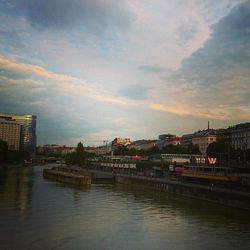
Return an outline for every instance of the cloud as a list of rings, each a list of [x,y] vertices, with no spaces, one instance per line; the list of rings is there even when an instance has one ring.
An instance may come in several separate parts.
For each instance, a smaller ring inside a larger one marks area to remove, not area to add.
[[[226,0],[215,2],[208,0],[179,1],[171,0],[140,1],[124,0],[119,1],[109,0],[80,0],[76,1],[56,0],[6,0],[0,2],[0,66],[0,108],[12,112],[31,112],[39,116],[39,136],[43,142],[62,141],[64,136],[68,139],[77,140],[77,135],[85,137],[90,133],[94,136],[105,134],[105,140],[108,136],[155,137],[159,131],[167,131],[175,133],[185,130],[190,123],[189,129],[198,128],[208,119],[224,126],[230,122],[249,119],[250,106],[249,79],[249,11],[246,5],[238,5],[242,1]]]
[[[153,65],[143,65],[139,67],[139,70],[141,70],[146,73],[153,74],[160,74],[166,72],[167,70],[161,66]]]
[[[126,7],[126,1],[122,0],[120,1],[110,0],[112,1],[104,0],[70,0],[72,1],[64,0],[35,0],[31,1],[27,0],[9,0],[8,2],[9,9],[13,11],[15,15],[25,15],[31,24],[40,27],[48,29],[58,29],[71,28],[77,26],[82,27],[91,33],[95,33],[102,32],[108,29],[113,28],[120,30],[126,30],[131,24],[132,16]]]
[[[194,23],[190,22],[190,23],[183,24],[177,28],[178,36],[178,43],[180,46],[184,46],[184,45],[188,44],[198,31],[198,27],[197,23],[193,22]]]
[[[129,85],[125,87],[122,88],[119,92],[119,96],[126,98],[130,100],[136,100],[140,101],[145,100],[147,99],[148,95],[149,88],[147,86],[140,84],[132,84],[134,85]]]
[[[249,4],[241,4],[233,9],[230,13],[213,26],[213,31],[210,38],[204,45],[204,46],[184,61],[181,68],[166,77],[165,83],[159,86],[159,90],[154,90],[150,95],[155,99],[151,107],[156,110],[173,113],[181,115],[190,115],[196,117],[213,119],[218,120],[250,120],[250,58],[250,31],[250,8]],[[165,93],[165,100],[161,93]]]
[[[69,81],[76,80],[76,78],[64,75],[56,74],[45,69],[39,66],[27,64],[19,63],[17,63],[14,61],[2,56],[0,56],[0,67],[2,70],[6,70],[25,75],[30,75],[30,74],[38,76],[44,78],[60,81]]]

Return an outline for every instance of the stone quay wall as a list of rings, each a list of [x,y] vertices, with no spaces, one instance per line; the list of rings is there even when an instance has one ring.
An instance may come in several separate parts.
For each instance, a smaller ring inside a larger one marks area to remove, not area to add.
[[[215,187],[206,185],[202,185],[184,182],[174,181],[164,179],[156,178],[151,178],[134,176],[116,175],[116,183],[118,183],[133,186],[137,186],[141,187],[150,188],[161,191],[171,193],[171,194],[184,196],[189,198],[193,198],[207,201],[216,203],[227,206],[244,209],[250,210],[250,193],[241,191],[222,188]]]
[[[49,179],[50,180],[56,181],[69,184],[78,185],[91,185],[91,177],[89,176],[85,176],[77,174],[70,173],[62,171],[57,170],[45,169],[43,171],[43,175],[44,177]]]

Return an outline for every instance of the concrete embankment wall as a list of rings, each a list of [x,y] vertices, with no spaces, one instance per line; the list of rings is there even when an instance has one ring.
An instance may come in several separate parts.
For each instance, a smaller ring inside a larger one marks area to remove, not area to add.
[[[199,199],[224,205],[238,208],[250,210],[250,193],[220,188],[215,188],[211,186],[207,186],[203,185],[188,183],[160,179],[156,179],[143,177],[118,175],[116,178],[116,182],[119,183],[134,186],[138,186],[147,188],[151,188],[173,194],[180,195],[191,198]]]
[[[51,180],[58,181],[64,183],[78,185],[91,185],[91,177],[89,176],[82,176],[74,174],[56,170],[43,169],[43,176]]]

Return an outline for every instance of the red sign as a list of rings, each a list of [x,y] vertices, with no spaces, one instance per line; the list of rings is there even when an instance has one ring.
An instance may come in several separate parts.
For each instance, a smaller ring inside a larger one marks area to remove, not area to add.
[[[211,164],[215,164],[217,160],[217,158],[208,157],[208,163]]]
[[[135,155],[136,156],[131,156],[132,159],[139,159],[143,158],[143,156],[139,156]]]

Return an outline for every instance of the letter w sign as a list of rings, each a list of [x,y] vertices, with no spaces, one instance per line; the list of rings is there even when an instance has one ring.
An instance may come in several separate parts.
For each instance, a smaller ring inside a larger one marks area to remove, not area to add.
[[[212,158],[208,157],[208,163],[211,164],[215,164],[217,159],[216,158]]]

